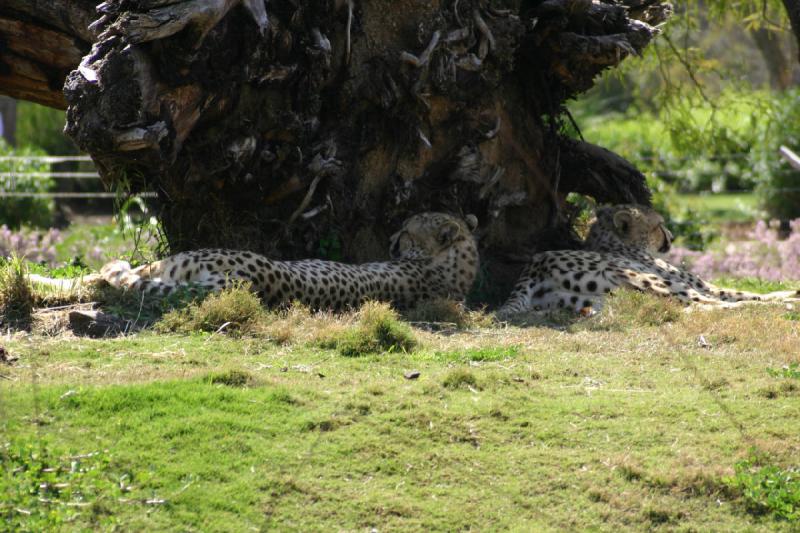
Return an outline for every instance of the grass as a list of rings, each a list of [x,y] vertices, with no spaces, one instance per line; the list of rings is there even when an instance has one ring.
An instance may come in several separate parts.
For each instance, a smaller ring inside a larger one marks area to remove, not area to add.
[[[753,193],[710,193],[706,194],[677,194],[673,196],[674,207],[681,211],[688,209],[697,214],[703,219],[712,224],[718,224],[724,222],[753,222],[759,218],[760,213],[757,196]]]
[[[0,458],[4,464],[0,487],[0,518],[7,529],[238,531],[251,529],[434,530],[474,529],[553,530],[791,530],[799,522],[785,510],[793,495],[800,441],[795,427],[800,411],[797,388],[784,387],[765,368],[797,368],[800,322],[785,318],[781,306],[760,306],[721,312],[675,314],[667,301],[624,292],[611,298],[603,315],[570,323],[475,328],[436,333],[407,326],[385,306],[373,304],[353,315],[315,314],[296,306],[258,320],[250,333],[233,335],[194,330],[182,334],[146,332],[113,340],[11,335],[2,344],[20,360],[0,369]],[[367,346],[399,330],[411,334],[414,347],[368,349],[351,358],[336,342],[321,348],[321,339],[342,338],[343,332],[369,332]],[[415,381],[403,377],[412,368],[420,373]]]
[[[791,363],[793,364],[786,365],[779,369],[768,368],[767,371],[771,376],[775,377],[791,379],[800,379],[800,363]]]
[[[4,264],[0,264],[0,324],[6,328],[27,328],[31,322],[35,298],[26,277],[28,272],[27,263],[13,256]]]

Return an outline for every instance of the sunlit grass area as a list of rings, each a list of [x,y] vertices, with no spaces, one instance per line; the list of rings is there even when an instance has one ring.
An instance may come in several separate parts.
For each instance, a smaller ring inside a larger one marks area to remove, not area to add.
[[[782,306],[760,306],[728,311],[689,313],[667,301],[632,292],[615,294],[602,314],[587,320],[566,316],[539,317],[523,327],[472,320],[439,333],[408,326],[385,306],[345,315],[315,314],[299,308],[255,315],[238,295],[227,303],[251,316],[248,328],[225,332],[208,325],[208,308],[190,311],[198,329],[180,334],[145,332],[125,337],[95,340],[35,333],[6,336],[2,346],[20,359],[0,369],[0,456],[5,464],[0,491],[0,518],[11,529],[90,529],[236,531],[270,529],[402,530],[507,529],[521,530],[646,529],[790,531],[797,523],[799,437],[795,428],[800,411],[800,383],[791,371],[800,363],[800,321]],[[407,336],[404,346],[372,344],[384,332],[400,328]],[[365,351],[351,352],[349,346],[376,346]]]
[[[764,215],[759,209],[757,196],[752,193],[708,193],[706,194],[682,194],[674,196],[674,207],[681,211],[687,209],[699,214],[710,223],[753,222]]]

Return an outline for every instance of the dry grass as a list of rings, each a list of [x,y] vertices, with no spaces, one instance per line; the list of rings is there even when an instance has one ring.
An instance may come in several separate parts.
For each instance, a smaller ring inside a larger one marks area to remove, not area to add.
[[[0,324],[8,328],[23,329],[28,328],[31,324],[34,305],[34,295],[27,278],[28,272],[25,262],[18,258],[14,257],[0,267]]]
[[[427,327],[439,330],[445,330],[451,328],[460,329],[472,329],[492,326],[494,318],[483,310],[470,310],[463,303],[440,298],[420,302],[414,307],[403,312],[402,317],[409,322],[419,327]]]

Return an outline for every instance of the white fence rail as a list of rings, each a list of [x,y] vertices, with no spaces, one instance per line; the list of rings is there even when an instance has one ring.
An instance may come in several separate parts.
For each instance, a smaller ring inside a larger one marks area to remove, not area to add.
[[[0,198],[41,198],[64,199],[111,199],[119,197],[116,193],[108,192],[23,192],[15,191],[16,180],[20,178],[49,179],[78,179],[82,180],[91,179],[100,180],[98,172],[43,172],[39,171],[21,172],[13,171],[9,172],[0,172],[0,179],[11,179],[10,190],[0,189]],[[48,164],[68,162],[91,162],[91,157],[82,155],[58,156],[32,156],[0,156],[0,162],[34,162]],[[157,194],[153,192],[144,192],[134,196],[145,198],[156,198]]]

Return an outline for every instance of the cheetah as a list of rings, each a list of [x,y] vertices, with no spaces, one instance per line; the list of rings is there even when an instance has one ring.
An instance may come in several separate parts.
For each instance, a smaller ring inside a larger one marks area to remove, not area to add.
[[[792,301],[800,296],[800,291],[782,291],[765,294],[758,294],[717,287],[706,281],[653,255],[669,251],[673,236],[666,227],[662,216],[650,207],[632,204],[623,204],[598,209],[582,250],[546,251],[535,255],[518,280],[511,295],[497,312],[499,319],[530,310],[546,310],[556,308],[569,308],[582,313],[592,313],[601,310],[605,295],[620,287],[627,287],[667,297],[673,297],[685,304],[703,308],[736,307],[746,302]]]
[[[272,260],[253,252],[225,249],[204,249],[178,253],[162,260],[134,268],[126,261],[118,260],[108,263],[89,281],[106,282],[115,287],[151,295],[166,296],[182,287],[195,287],[211,291],[218,291],[236,281],[246,282],[269,307],[297,301],[315,309],[343,309],[357,306],[367,300],[388,301],[400,307],[409,307],[421,300],[439,297],[463,300],[475,279],[479,265],[476,241],[472,234],[477,224],[476,216],[468,215],[463,219],[443,213],[428,212],[411,216],[390,239],[390,261],[365,263],[358,265],[314,259],[287,261]],[[49,284],[64,283],[32,275],[31,281]]]

